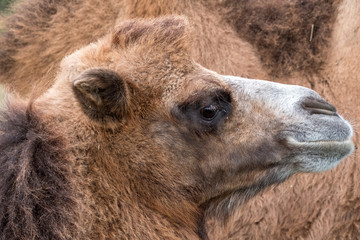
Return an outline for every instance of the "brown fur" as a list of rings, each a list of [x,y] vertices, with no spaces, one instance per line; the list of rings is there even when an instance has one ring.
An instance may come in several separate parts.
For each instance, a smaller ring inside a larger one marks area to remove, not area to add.
[[[95,1],[79,2],[78,8],[72,9],[71,26],[67,21],[71,4],[54,14],[49,28],[44,30],[38,26],[47,22],[36,16],[39,22],[35,24],[27,25],[27,5],[10,18],[17,24],[9,25],[9,31],[1,36],[1,67],[1,82],[13,82],[13,88],[26,95],[29,91],[29,83],[50,81],[63,56],[103,35],[115,21],[121,21],[130,17],[156,16],[160,14],[179,13],[186,14],[194,25],[196,35],[194,43],[199,48],[193,52],[195,59],[205,66],[221,73],[239,75],[255,78],[271,78],[277,81],[300,84],[314,88],[328,99],[337,104],[338,108],[354,121],[359,118],[359,110],[356,104],[360,90],[357,81],[359,73],[358,64],[358,25],[360,21],[357,17],[358,5],[355,0],[344,0],[331,3],[327,1],[285,1],[276,6],[277,1],[258,1],[253,5],[247,1],[240,1],[231,16],[239,12],[252,20],[244,26],[235,24],[243,21],[221,14],[229,11],[228,6],[234,6],[227,1],[211,4],[196,2],[175,3],[170,6],[157,0],[151,3],[141,1],[124,3],[117,1],[99,4]],[[207,232],[216,239],[258,238],[265,239],[271,236],[275,239],[303,238],[307,239],[356,238],[359,234],[358,224],[360,220],[356,212],[359,206],[357,153],[332,172],[310,176],[296,176],[289,182],[252,200],[235,214],[223,227],[216,218],[209,219]],[[279,23],[277,18],[269,18],[277,23],[281,31],[264,22],[263,15],[258,16],[242,10],[242,6],[247,10],[254,9],[269,16],[275,16],[271,13],[295,12],[294,17],[285,14],[286,20]],[[307,42],[312,23],[315,27],[312,43]],[[98,18],[101,26],[95,24],[87,17],[89,13]],[[262,32],[253,33],[252,28],[257,25],[269,35],[264,36]],[[300,7],[315,5],[310,11],[313,15],[305,13],[307,8]],[[285,51],[277,51],[275,46],[286,46]],[[288,39],[282,32],[290,33],[293,38]],[[298,50],[296,55],[291,55],[290,50]],[[282,64],[274,66],[272,60]],[[299,38],[298,32],[302,33],[305,37]],[[29,31],[23,31],[22,25]],[[270,47],[266,49],[263,44]],[[292,25],[288,26],[288,20]]]
[[[195,32],[194,42],[197,47],[192,49],[196,60],[205,67],[224,74],[240,75],[245,77],[254,76],[265,79],[266,74],[257,72],[261,66],[260,62],[255,56],[253,48],[243,40],[239,39],[231,26],[224,25],[216,11],[210,9],[208,5],[199,2],[187,1],[177,1],[169,5],[159,1],[128,1],[130,2],[114,0],[99,4],[98,0],[84,1],[57,1],[53,2],[39,0],[21,3],[14,9],[15,14],[8,17],[7,26],[8,30],[0,38],[0,62],[1,82],[8,83],[15,90],[23,95],[28,96],[29,88],[34,88],[37,84],[42,86],[46,83],[51,85],[62,58],[82,46],[89,44],[105,34],[116,24],[133,17],[154,17],[160,14],[167,14],[176,13],[188,16],[190,22],[194,24]],[[216,46],[219,50],[216,54],[211,52]],[[209,26],[201,24],[202,20],[209,22]],[[47,11],[47,9],[57,9],[54,15],[55,10]],[[242,54],[235,50],[242,49]],[[140,9],[147,9],[141,12]],[[208,15],[210,10],[212,14]]]
[[[14,11],[22,14],[15,16],[10,16],[6,24],[9,30],[2,34],[0,42],[1,47],[0,56],[0,72],[4,82],[13,82],[16,89],[20,92],[25,93],[32,89],[36,89],[33,84],[40,83],[41,88],[45,83],[48,87],[53,83],[48,79],[54,79],[56,69],[60,59],[69,54],[81,46],[93,41],[104,35],[115,22],[118,11],[115,11],[116,7],[121,9],[121,4],[113,5],[110,1],[102,4],[103,9],[108,14],[99,16],[95,14],[98,9],[96,5],[89,5],[81,1],[44,1],[40,0],[38,1],[26,2],[15,5]],[[75,8],[87,15],[93,15],[88,19],[89,23],[86,25],[82,19],[72,13]],[[66,28],[67,36],[61,36],[54,26],[61,25]],[[13,76],[32,84],[28,85],[23,85],[15,79],[9,80]],[[80,31],[76,33],[71,33],[70,29],[79,29]],[[37,76],[35,79],[25,77],[33,74]],[[94,24],[94,22],[107,22],[107,24]],[[54,42],[58,42],[57,47],[53,48]],[[24,56],[22,52],[28,52]],[[84,25],[93,26],[90,28]],[[59,15],[64,17],[58,18]],[[76,46],[73,42],[77,42]]]
[[[43,119],[42,114],[21,102],[17,103],[14,102],[1,112],[2,123],[0,127],[1,136],[0,141],[1,154],[0,161],[0,171],[2,175],[0,179],[0,193],[1,197],[0,206],[0,224],[1,239],[64,239],[77,238],[81,235],[83,230],[80,225],[82,221],[81,208],[82,196],[74,181],[74,163],[65,149],[66,141],[59,133],[49,130]]]
[[[324,65],[328,48],[331,31],[335,18],[335,12],[340,1],[325,1],[309,0],[287,1],[277,0],[265,1],[259,0],[255,1],[251,0],[239,1],[228,0],[221,2],[218,6],[224,13],[223,15],[229,23],[238,32],[239,36],[245,39],[255,46],[258,52],[263,64],[269,71],[271,75],[278,76],[287,76],[295,72],[300,72],[305,75],[309,74],[318,73]]]

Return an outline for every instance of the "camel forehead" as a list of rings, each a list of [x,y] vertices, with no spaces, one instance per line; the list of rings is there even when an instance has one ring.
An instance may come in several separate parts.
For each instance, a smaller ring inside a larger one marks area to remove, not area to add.
[[[189,35],[186,29],[189,28],[185,19],[181,17],[167,17],[155,20],[141,20],[129,21],[117,27],[114,32],[91,44],[77,51],[63,60],[62,64],[62,68],[66,70],[70,81],[87,69],[96,68],[102,68],[111,70],[118,73],[124,80],[135,83],[146,90],[153,89],[160,93],[162,97],[170,102],[175,100],[180,101],[185,99],[190,95],[196,94],[206,89],[208,91],[215,90],[219,88],[226,88],[226,84],[222,80],[217,74],[204,68],[193,61],[188,51]]]

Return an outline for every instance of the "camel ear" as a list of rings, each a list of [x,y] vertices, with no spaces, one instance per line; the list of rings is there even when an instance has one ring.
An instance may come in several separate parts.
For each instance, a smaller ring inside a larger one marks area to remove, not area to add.
[[[92,119],[104,123],[111,121],[118,121],[124,118],[129,109],[128,110],[129,96],[127,83],[115,72],[104,69],[91,69],[84,72],[73,81],[73,89],[76,97],[86,115],[87,115]]]

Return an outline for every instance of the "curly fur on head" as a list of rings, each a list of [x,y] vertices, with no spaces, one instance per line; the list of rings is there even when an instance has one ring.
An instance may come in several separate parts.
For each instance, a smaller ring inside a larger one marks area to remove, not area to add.
[[[66,155],[65,140],[53,131],[49,131],[41,118],[41,114],[30,106],[19,102],[8,104],[7,109],[0,112],[0,173],[0,236],[4,239],[76,239],[82,230],[79,225],[81,216],[80,205],[81,197],[76,189],[72,167],[73,163]]]

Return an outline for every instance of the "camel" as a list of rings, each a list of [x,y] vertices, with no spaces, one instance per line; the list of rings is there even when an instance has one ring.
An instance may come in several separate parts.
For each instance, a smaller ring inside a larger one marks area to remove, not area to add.
[[[7,108],[2,114],[0,145],[2,150],[1,163],[0,214],[2,226],[1,237],[5,239],[208,239],[208,233],[204,231],[205,219],[214,215],[226,220],[228,213],[269,185],[283,182],[293,174],[301,172],[318,172],[332,169],[355,149],[351,138],[353,133],[351,125],[340,116],[334,107],[310,89],[298,86],[220,75],[201,66],[192,59],[189,29],[186,19],[174,16],[148,20],[135,20],[124,22],[111,33],[64,58],[54,84],[43,94],[26,102],[9,98]]]
[[[359,93],[357,61],[358,42],[358,15],[359,5],[355,0],[319,1],[312,0],[300,1],[283,1],[279,0],[257,1],[177,1],[170,5],[163,1],[112,1],[100,2],[95,0],[81,1],[63,1],[51,2],[34,0],[18,4],[14,9],[14,14],[7,19],[8,29],[0,37],[0,81],[23,96],[30,96],[34,89],[41,87],[45,90],[52,84],[62,58],[79,48],[96,40],[107,33],[116,24],[125,20],[140,17],[154,17],[170,14],[181,14],[187,16],[194,29],[194,43],[196,47],[191,50],[195,60],[202,65],[219,73],[300,85],[310,87],[335,104],[340,111],[356,125],[359,111],[356,101]],[[300,238],[309,239],[356,238],[360,233],[358,226],[359,194],[357,190],[357,155],[355,154],[331,172],[313,175],[296,175],[286,182],[250,200],[231,214],[228,222],[220,224],[216,218],[207,220],[205,230],[215,239],[259,238],[289,239]],[[355,130],[355,143],[358,138]]]

